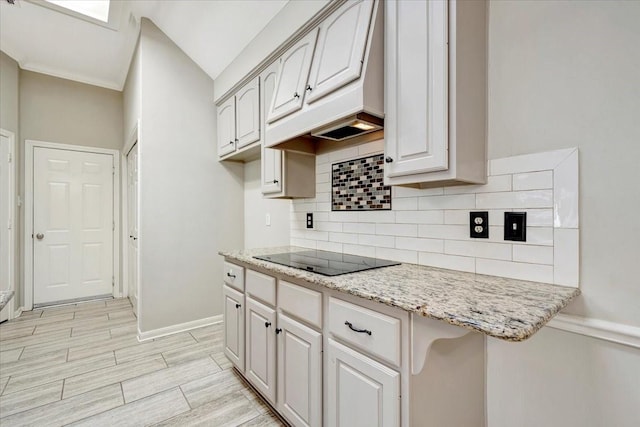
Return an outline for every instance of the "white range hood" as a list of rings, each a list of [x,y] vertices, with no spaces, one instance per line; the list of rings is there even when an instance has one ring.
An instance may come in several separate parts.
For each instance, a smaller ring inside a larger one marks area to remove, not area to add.
[[[313,153],[325,146],[381,138],[384,119],[383,8],[379,0],[360,0],[345,2],[283,54],[279,59],[278,77],[267,119],[265,134],[265,146],[284,150]]]

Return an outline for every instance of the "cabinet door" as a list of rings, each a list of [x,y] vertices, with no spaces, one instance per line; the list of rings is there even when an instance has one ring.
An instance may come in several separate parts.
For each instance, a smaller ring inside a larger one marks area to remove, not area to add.
[[[385,155],[386,159],[385,176],[392,177],[448,169],[448,32],[447,1],[386,1],[385,6],[385,111]]]
[[[400,425],[400,374],[373,360],[329,338],[328,359],[329,363],[328,384],[328,418],[327,425],[337,426],[362,427],[380,426],[388,427]]]
[[[283,151],[267,148],[262,144],[262,170],[261,174],[262,180],[262,194],[278,193],[282,191],[282,169]],[[271,104],[275,88],[278,66],[277,60],[265,70],[260,76],[261,86],[260,84],[261,121],[262,129],[265,129],[267,112]]]
[[[279,65],[276,86],[269,113],[267,123],[271,123],[287,115],[300,109],[302,106],[306,86],[318,32],[318,30],[314,29],[285,53],[279,60]]]
[[[278,317],[278,409],[293,426],[318,427],[322,426],[322,335],[318,332],[295,321],[280,313]]]
[[[259,79],[255,78],[238,91],[235,96],[236,100],[236,127],[235,129],[238,149],[260,140],[260,125],[259,102]]]
[[[321,23],[319,30],[318,45],[313,58],[306,98],[306,103],[311,103],[324,96],[360,77],[367,41],[373,7],[373,0],[360,0],[346,3]]]
[[[223,286],[224,314],[224,353],[235,366],[242,372],[244,372],[245,352],[245,321],[243,305],[244,305],[244,295],[226,285]]]
[[[245,373],[247,378],[265,398],[275,405],[276,399],[276,346],[275,333],[276,315],[275,310],[246,296],[246,368]]]
[[[232,152],[236,150],[235,127],[235,97],[232,97],[217,108],[218,144],[218,155],[221,156]]]

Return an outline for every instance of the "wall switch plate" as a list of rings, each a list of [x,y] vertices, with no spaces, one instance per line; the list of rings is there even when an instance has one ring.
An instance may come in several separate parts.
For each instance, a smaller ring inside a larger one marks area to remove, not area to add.
[[[470,238],[489,238],[489,230],[488,211],[481,211],[479,212],[470,212]]]
[[[504,217],[504,240],[517,241],[526,241],[526,212],[505,212]]]
[[[306,216],[306,228],[308,229],[312,229],[313,227],[313,213],[307,213]]]

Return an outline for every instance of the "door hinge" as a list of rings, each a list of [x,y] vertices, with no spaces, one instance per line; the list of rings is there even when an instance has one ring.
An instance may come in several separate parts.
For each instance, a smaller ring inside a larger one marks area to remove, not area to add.
[[[115,278],[116,277],[112,276],[112,287],[115,287]]]
[[[112,231],[115,231],[115,221],[113,221],[112,224]]]
[[[115,175],[115,166],[112,166],[112,175]]]
[[[8,225],[7,227],[10,231],[12,228],[12,220],[10,219],[8,221]]]
[[[12,153],[8,153],[8,163],[11,163],[12,161]]]

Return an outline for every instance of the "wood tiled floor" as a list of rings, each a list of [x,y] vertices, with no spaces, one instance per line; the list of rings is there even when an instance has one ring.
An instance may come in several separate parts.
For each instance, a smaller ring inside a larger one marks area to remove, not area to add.
[[[0,325],[0,423],[1,427],[34,425],[41,426],[82,425],[91,426],[145,426],[149,425],[188,426],[195,425],[218,426],[282,426],[271,411],[237,375],[223,353],[223,329],[221,323],[141,343],[136,339],[136,319],[127,298],[48,308],[24,313],[21,317]]]

